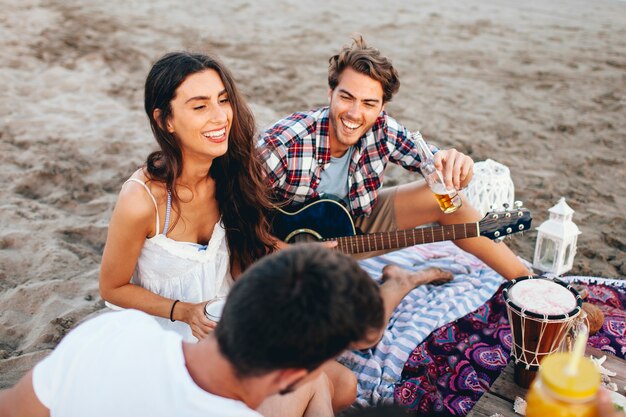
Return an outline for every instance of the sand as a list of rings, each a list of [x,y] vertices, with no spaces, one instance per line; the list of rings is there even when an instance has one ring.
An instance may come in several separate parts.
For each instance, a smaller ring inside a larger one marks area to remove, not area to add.
[[[565,0],[516,2],[491,0],[368,1],[316,2],[284,1],[166,1],[24,0],[19,2],[0,0],[0,124],[0,387],[10,386],[79,321],[103,308],[96,280],[109,217],[121,184],[155,146],[142,107],[143,82],[152,62],[167,51],[184,49],[217,52],[231,68],[263,126],[289,113],[327,103],[327,58],[358,31],[393,60],[401,75],[402,88],[387,110],[410,129],[420,129],[426,138],[444,148],[453,146],[478,160],[493,159],[510,167],[518,196],[533,213],[536,227],[547,218],[547,211],[562,195],[576,212],[574,219],[581,230],[573,273],[617,278],[626,276],[626,171],[621,160],[626,156],[626,2],[617,0]],[[536,231],[509,242],[523,258],[532,259]],[[399,169],[388,170],[386,185],[403,183],[417,178]]]

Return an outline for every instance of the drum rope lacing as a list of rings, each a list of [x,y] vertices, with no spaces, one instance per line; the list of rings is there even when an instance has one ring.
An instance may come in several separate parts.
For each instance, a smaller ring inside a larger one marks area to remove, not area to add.
[[[516,364],[520,363],[524,364],[526,370],[530,370],[532,366],[538,367],[542,358],[557,351],[561,345],[562,339],[571,329],[574,326],[576,315],[560,320],[554,320],[548,319],[548,315],[544,315],[541,319],[532,318],[525,315],[526,309],[522,308],[520,313],[521,333],[521,347],[515,340],[513,327],[511,327],[512,336],[512,342],[522,353],[518,359],[514,349],[511,350],[511,354]],[[540,323],[540,328],[538,340],[534,351],[526,348],[526,320],[536,321]],[[561,327],[545,352],[540,352],[539,349],[543,347],[541,341],[544,340],[544,334],[548,324],[555,324],[558,323],[566,323],[566,326]],[[510,310],[509,309],[509,320],[511,323]]]

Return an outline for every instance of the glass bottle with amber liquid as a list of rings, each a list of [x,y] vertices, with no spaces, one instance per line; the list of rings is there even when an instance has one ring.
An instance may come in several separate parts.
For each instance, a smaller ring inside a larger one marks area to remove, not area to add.
[[[427,184],[433,193],[439,204],[440,209],[447,214],[452,213],[462,206],[462,200],[456,189],[447,189],[441,172],[435,168],[434,160],[434,156],[430,148],[426,143],[419,132],[413,133],[413,139],[418,151],[421,160],[420,169],[421,173],[425,179]]]

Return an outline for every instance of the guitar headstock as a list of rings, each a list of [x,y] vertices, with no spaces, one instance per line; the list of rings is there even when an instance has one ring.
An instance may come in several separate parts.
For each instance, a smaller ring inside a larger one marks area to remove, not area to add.
[[[508,204],[504,204],[503,210],[488,212],[485,216],[479,223],[480,235],[496,240],[500,240],[509,235],[529,230],[531,226],[532,218],[529,210],[522,207],[522,202],[516,201],[513,208],[509,209]]]

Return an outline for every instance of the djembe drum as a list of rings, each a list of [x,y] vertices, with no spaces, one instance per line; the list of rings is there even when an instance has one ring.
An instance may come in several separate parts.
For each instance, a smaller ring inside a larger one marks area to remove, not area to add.
[[[514,380],[521,387],[528,388],[535,376],[541,362],[544,357],[557,351],[575,323],[582,310],[582,300],[579,294],[570,286],[560,280],[529,276],[512,280],[503,291],[503,296],[506,303],[512,336],[511,358],[514,362]]]

